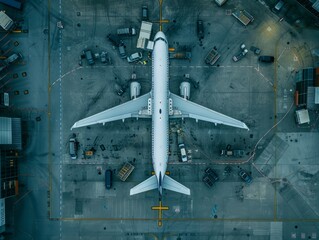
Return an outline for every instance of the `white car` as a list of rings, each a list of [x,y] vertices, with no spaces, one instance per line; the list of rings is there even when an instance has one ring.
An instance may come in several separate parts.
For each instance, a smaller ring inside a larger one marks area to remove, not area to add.
[[[127,61],[130,63],[138,61],[142,59],[142,54],[141,52],[138,52],[134,53],[128,57],[127,56]]]
[[[187,158],[185,146],[184,144],[179,144],[179,146],[181,154],[181,158],[182,162],[187,162],[188,159]]]

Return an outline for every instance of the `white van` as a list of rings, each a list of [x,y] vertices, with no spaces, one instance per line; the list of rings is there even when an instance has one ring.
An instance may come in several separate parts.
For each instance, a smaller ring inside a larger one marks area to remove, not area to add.
[[[76,158],[77,160],[77,142],[75,138],[70,138],[69,143],[69,153],[71,157],[71,159],[75,160]]]
[[[185,150],[185,146],[182,142],[182,144],[179,144],[180,151],[181,155],[181,161],[183,162],[187,162],[188,158],[187,160],[186,148]]]

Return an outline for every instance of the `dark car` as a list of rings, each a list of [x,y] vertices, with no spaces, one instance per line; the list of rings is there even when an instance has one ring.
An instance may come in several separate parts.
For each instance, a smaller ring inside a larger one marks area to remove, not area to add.
[[[126,46],[122,44],[118,47],[119,51],[120,57],[123,59],[127,58],[125,47]]]
[[[238,174],[241,178],[242,180],[249,184],[250,183],[252,182],[252,178],[246,171],[242,170],[241,169],[238,173]]]
[[[84,52],[85,58],[86,58],[89,65],[93,65],[95,62],[93,58],[92,52],[89,50],[85,50]]]
[[[108,34],[107,37],[107,38],[114,46],[119,47],[120,45],[124,45],[123,41],[116,35],[112,34]]]
[[[261,62],[272,63],[274,62],[274,57],[272,56],[261,56],[257,59]]]
[[[214,183],[211,178],[207,175],[205,175],[202,179],[202,180],[206,185],[207,187],[211,188],[212,187]]]
[[[204,29],[203,22],[202,20],[198,20],[197,23],[197,35],[200,40],[204,38]]]
[[[218,175],[217,174],[214,170],[209,167],[207,169],[206,167],[205,173],[211,178],[215,181],[218,181],[219,179]]]
[[[143,21],[147,21],[148,19],[148,7],[146,6],[142,6],[142,19]]]
[[[111,189],[112,185],[112,171],[109,169],[105,171],[105,185],[106,189]]]

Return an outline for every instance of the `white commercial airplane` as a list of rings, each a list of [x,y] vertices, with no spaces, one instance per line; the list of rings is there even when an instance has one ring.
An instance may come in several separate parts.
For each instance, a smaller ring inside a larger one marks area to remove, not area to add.
[[[169,148],[169,118],[185,118],[187,117],[210,122],[227,125],[239,128],[248,129],[245,123],[209,109],[194,103],[184,98],[169,92],[169,66],[168,43],[164,33],[159,30],[154,39],[154,47],[152,55],[152,87],[151,92],[139,97],[135,97],[133,100],[78,121],[73,125],[71,129],[100,123],[104,124],[116,120],[123,120],[130,117],[143,118],[152,118],[152,161],[155,174],[130,190],[130,195],[136,194],[155,189],[157,188],[161,197],[163,188],[184,194],[190,195],[190,189],[179,183],[167,175],[165,175],[167,167]]]

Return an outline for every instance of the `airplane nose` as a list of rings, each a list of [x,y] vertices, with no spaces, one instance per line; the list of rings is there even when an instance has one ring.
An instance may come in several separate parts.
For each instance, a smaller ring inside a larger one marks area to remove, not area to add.
[[[154,38],[154,41],[159,38],[162,38],[166,40],[166,36],[165,35],[163,32],[159,31],[159,33],[158,31]]]

